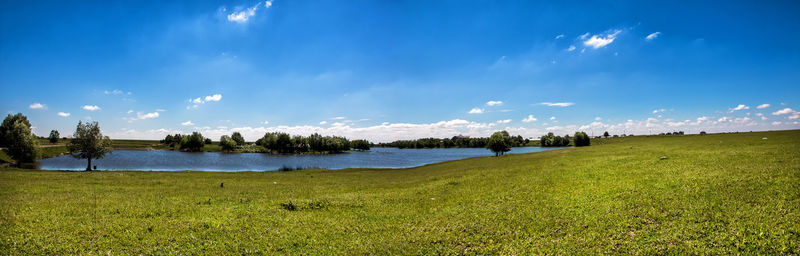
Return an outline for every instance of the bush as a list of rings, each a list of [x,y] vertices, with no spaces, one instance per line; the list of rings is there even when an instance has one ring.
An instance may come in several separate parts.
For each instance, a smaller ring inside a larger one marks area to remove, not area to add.
[[[36,138],[31,131],[30,126],[26,124],[26,122],[18,119],[14,121],[9,130],[5,132],[5,139],[8,155],[17,162],[18,167],[23,163],[33,163],[39,158],[40,152],[37,146]]]
[[[576,132],[574,135],[574,145],[577,147],[585,146],[589,146],[590,144],[590,139],[588,135],[584,132]]]
[[[542,147],[559,147],[568,146],[570,141],[568,136],[563,137],[559,136],[555,136],[552,132],[546,135],[541,137],[540,139],[540,143]]]

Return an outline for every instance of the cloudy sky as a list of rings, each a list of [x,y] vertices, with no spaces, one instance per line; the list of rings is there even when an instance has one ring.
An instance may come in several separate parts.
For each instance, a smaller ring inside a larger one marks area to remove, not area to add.
[[[533,1],[273,1],[96,1],[83,3],[70,1],[0,1],[0,112],[27,114],[39,136],[56,129],[69,136],[79,120],[98,121],[105,134],[115,138],[161,139],[167,133],[199,131],[212,139],[239,130],[251,141],[271,130],[298,134],[318,133],[382,141],[423,137],[484,136],[501,129],[532,138],[550,131],[563,135],[580,130],[597,135],[607,130],[613,133],[707,132],[800,129],[800,18],[798,1],[731,1],[712,3],[636,1],[609,1],[537,3]]]

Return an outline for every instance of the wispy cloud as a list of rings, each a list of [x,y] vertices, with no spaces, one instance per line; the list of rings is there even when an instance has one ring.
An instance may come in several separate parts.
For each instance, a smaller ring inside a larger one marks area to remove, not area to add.
[[[577,48],[573,45],[570,45],[566,50],[571,52],[572,51],[573,51]]]
[[[193,99],[189,99],[190,104],[191,103],[195,105],[187,106],[187,109],[196,108],[198,108],[200,104],[204,104],[208,102],[217,102],[221,100],[223,95],[219,94],[215,94],[207,96],[195,98]]]
[[[645,40],[650,41],[654,40],[655,39],[660,36],[661,32],[655,32],[650,34],[645,37]]]
[[[513,120],[509,119],[504,119],[506,120],[499,120],[495,122],[501,124],[506,124],[511,122]]]
[[[319,125],[324,125],[328,123],[327,121],[323,121],[319,122]]]
[[[498,106],[503,104],[503,102],[501,101],[488,101],[486,104],[486,105],[491,106]]]
[[[570,102],[555,102],[557,103],[549,102],[543,102],[539,104],[552,107],[566,107],[574,105],[574,103]]]
[[[555,39],[559,39],[564,37],[566,35],[562,34],[560,34],[556,36]]]
[[[532,115],[528,115],[529,116],[521,121],[523,122],[528,123],[530,122],[534,122],[538,120]]]
[[[333,120],[342,120],[347,118],[343,116],[339,116],[331,118]]]
[[[767,108],[771,106],[770,104],[762,104],[760,105],[759,105],[755,108],[759,109],[762,109]]]
[[[81,108],[88,111],[96,111],[102,109],[99,106],[95,105],[85,105]]]
[[[153,112],[151,113],[137,113],[137,118],[140,120],[156,118],[160,117],[158,112]]]
[[[663,109],[657,109],[652,111],[652,114],[656,114],[660,112],[665,112],[666,110],[662,108]]]
[[[184,126],[191,126],[195,125],[194,123],[190,121],[185,121],[187,122],[182,122],[181,125]]]
[[[72,114],[68,113],[62,112],[58,112],[57,115],[63,117],[68,117]]]
[[[484,109],[481,109],[476,107],[476,108],[471,109],[468,113],[469,114],[480,114],[484,113]]]
[[[592,47],[592,48],[596,49],[604,47],[610,44],[615,40],[617,35],[622,32],[620,31],[622,30],[615,30],[612,32],[607,33],[604,35],[594,35],[584,41],[583,44],[586,46]]]
[[[227,15],[227,20],[231,22],[240,23],[246,23],[251,17],[255,16],[257,11],[261,5],[260,1],[253,6],[240,11],[236,11]],[[274,2],[270,0],[265,2],[264,3],[265,8],[270,8]]]
[[[34,103],[28,106],[30,107],[28,108],[33,109],[46,109],[46,105],[39,103]]]

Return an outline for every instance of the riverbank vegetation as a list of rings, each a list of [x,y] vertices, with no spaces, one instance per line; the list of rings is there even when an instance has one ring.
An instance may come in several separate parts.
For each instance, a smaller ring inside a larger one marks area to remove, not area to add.
[[[551,254],[694,255],[791,255],[800,253],[800,131],[791,131],[674,136],[636,136],[592,140],[592,146],[497,157],[481,157],[405,169],[299,170],[288,172],[70,172],[0,169],[0,252],[11,255],[96,254],[333,254],[398,254],[402,255],[459,254],[498,254],[531,255]]]
[[[480,137],[476,137],[474,138],[467,136],[458,135],[451,138],[425,138],[413,140],[402,140],[386,143],[379,143],[375,146],[382,147],[413,148],[486,148],[490,138]],[[520,135],[515,136],[510,136],[511,147],[526,146],[530,141],[529,139],[525,139]]]

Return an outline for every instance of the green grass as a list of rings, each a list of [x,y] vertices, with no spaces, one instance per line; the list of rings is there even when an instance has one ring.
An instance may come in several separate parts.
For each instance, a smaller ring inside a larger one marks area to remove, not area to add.
[[[800,131],[693,136],[631,137],[592,141],[594,146],[499,157],[482,157],[399,170],[356,169],[332,171],[320,170],[226,173],[186,172],[66,172],[0,169],[0,252],[16,255],[49,254],[245,254],[559,254],[749,254],[775,255],[800,253]]]

